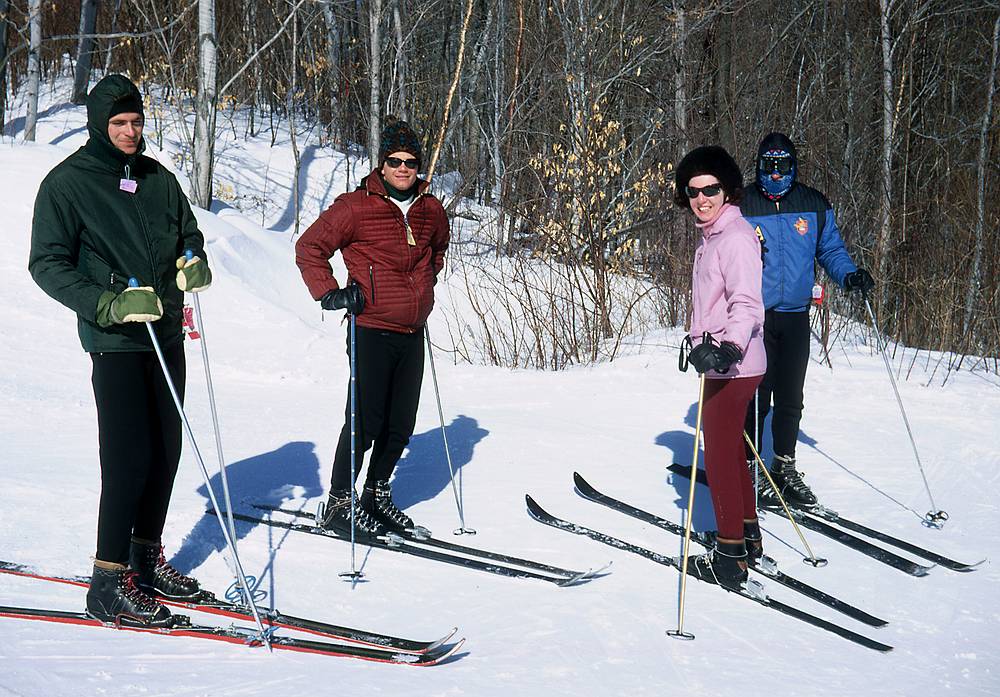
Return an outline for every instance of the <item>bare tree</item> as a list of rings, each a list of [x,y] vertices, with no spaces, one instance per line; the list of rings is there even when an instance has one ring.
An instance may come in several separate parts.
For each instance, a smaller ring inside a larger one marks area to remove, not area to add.
[[[382,0],[369,0],[369,58],[368,73],[370,90],[369,97],[369,128],[368,143],[369,157],[374,167],[380,149],[381,121],[381,47],[380,30],[382,18]]]
[[[988,164],[989,132],[992,120],[993,102],[996,91],[996,80],[998,64],[998,49],[1000,49],[1000,14],[993,26],[992,43],[992,58],[987,78],[986,93],[986,101],[980,129],[976,171],[976,180],[977,200],[973,259],[965,305],[965,311],[963,323],[963,334],[968,334],[972,319],[973,309],[977,302],[981,287],[982,265],[984,246],[985,206],[985,192],[988,175],[987,168]]]
[[[0,0],[0,134],[2,134],[5,121],[7,85],[7,39],[8,9],[9,5],[8,0]]]
[[[217,92],[217,43],[214,0],[199,0],[198,33],[198,88],[196,102],[192,188],[192,197],[196,205],[209,210],[212,200],[212,175],[214,148]]]
[[[95,42],[91,35],[95,33],[97,9],[99,0],[81,0],[81,7],[79,31],[80,35],[77,52],[77,58],[73,91],[71,101],[75,104],[84,104],[86,100],[92,63],[92,58]]]
[[[40,55],[42,40],[42,27],[41,0],[29,0],[28,11],[30,38],[27,71],[27,108],[24,139],[31,142],[35,140],[39,98],[41,66]]]

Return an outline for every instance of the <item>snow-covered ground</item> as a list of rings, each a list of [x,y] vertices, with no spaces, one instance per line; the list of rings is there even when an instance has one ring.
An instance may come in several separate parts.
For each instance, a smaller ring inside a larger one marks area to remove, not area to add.
[[[289,693],[391,695],[829,695],[1000,694],[998,581],[1000,465],[1000,378],[987,372],[934,373],[938,356],[901,352],[895,363],[910,375],[899,384],[936,503],[952,516],[942,531],[926,529],[918,519],[930,506],[880,357],[854,336],[832,350],[833,368],[812,362],[798,460],[824,502],[848,516],[958,559],[987,562],[968,575],[936,568],[924,579],[907,576],[823,537],[809,536],[811,547],[831,563],[818,570],[800,562],[805,551],[785,519],[767,518],[765,546],[786,571],[891,622],[874,630],[771,583],[773,596],[896,647],[882,655],[698,582],[688,583],[684,627],[698,639],[680,643],[664,635],[677,625],[679,577],[673,570],[539,524],[525,513],[525,492],[553,513],[669,554],[680,553],[679,538],[583,500],[572,491],[574,469],[608,493],[681,523],[686,506],[687,482],[670,480],[666,464],[691,462],[697,379],[675,369],[679,328],[635,338],[632,351],[612,363],[546,374],[453,363],[443,350],[436,361],[453,460],[462,473],[467,522],[479,535],[456,540],[578,569],[613,563],[609,575],[573,589],[468,571],[387,552],[360,550],[365,582],[352,587],[337,576],[350,567],[349,548],[342,543],[260,526],[240,526],[240,557],[275,606],[287,613],[427,640],[457,625],[467,641],[457,659],[425,670],[171,638],[8,619],[0,619],[0,695],[256,695]],[[218,148],[220,189],[230,199],[199,215],[216,281],[202,297],[229,481],[237,508],[265,501],[310,509],[324,496],[341,419],[348,372],[342,323],[309,299],[292,260],[291,153],[285,138],[238,141],[230,131]],[[86,354],[79,348],[73,315],[37,290],[26,270],[33,199],[43,174],[86,140],[84,110],[65,105],[67,89],[60,83],[44,106],[36,145],[9,131],[0,144],[0,190],[5,214],[0,249],[3,303],[0,309],[0,408],[0,558],[64,574],[90,573],[99,486],[95,415]],[[416,431],[395,478],[397,503],[447,540],[458,523],[428,370]],[[231,582],[197,463],[185,448],[164,540],[177,565],[221,593]],[[326,148],[310,148],[299,197],[304,225],[359,176],[359,167]],[[0,575],[0,604],[80,610],[83,590]],[[188,414],[211,471],[217,467],[199,345],[188,343]],[[694,521],[699,530],[713,526],[708,491],[698,490]],[[153,154],[168,164],[182,148],[167,138]],[[448,343],[439,314],[430,320],[437,343]],[[444,278],[437,295],[460,294]]]

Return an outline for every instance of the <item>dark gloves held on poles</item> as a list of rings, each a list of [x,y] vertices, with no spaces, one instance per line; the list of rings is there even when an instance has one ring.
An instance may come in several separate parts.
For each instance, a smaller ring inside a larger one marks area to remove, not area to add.
[[[693,366],[699,374],[705,373],[713,369],[720,373],[727,373],[732,365],[742,359],[742,352],[736,344],[724,340],[719,346],[707,342],[700,344],[692,349],[687,358],[688,363]]]
[[[334,310],[345,309],[349,314],[358,315],[362,313],[365,303],[363,294],[359,285],[355,284],[351,284],[344,288],[328,291],[320,300],[321,307],[325,310]]]
[[[864,296],[873,289],[875,284],[874,279],[868,271],[864,269],[859,269],[844,276],[844,287],[846,291],[851,292],[859,290]]]

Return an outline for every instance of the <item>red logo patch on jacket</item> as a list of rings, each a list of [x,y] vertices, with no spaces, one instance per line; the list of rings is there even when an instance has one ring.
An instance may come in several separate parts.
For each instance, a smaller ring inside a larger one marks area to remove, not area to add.
[[[803,236],[807,234],[809,227],[808,221],[805,218],[799,217],[796,221],[794,225],[795,228],[798,233]]]

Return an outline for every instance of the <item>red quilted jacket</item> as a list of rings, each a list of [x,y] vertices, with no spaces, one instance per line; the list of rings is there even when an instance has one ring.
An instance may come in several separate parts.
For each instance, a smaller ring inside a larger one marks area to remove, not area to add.
[[[306,231],[296,243],[296,262],[312,297],[317,300],[338,287],[329,260],[337,250],[341,251],[351,281],[357,282],[363,290],[366,305],[356,321],[361,326],[407,333],[421,330],[433,307],[433,287],[442,268],[449,239],[449,225],[443,206],[428,190],[429,183],[418,180],[418,195],[405,216],[389,198],[380,175],[375,171],[364,180],[362,188],[339,196]]]

